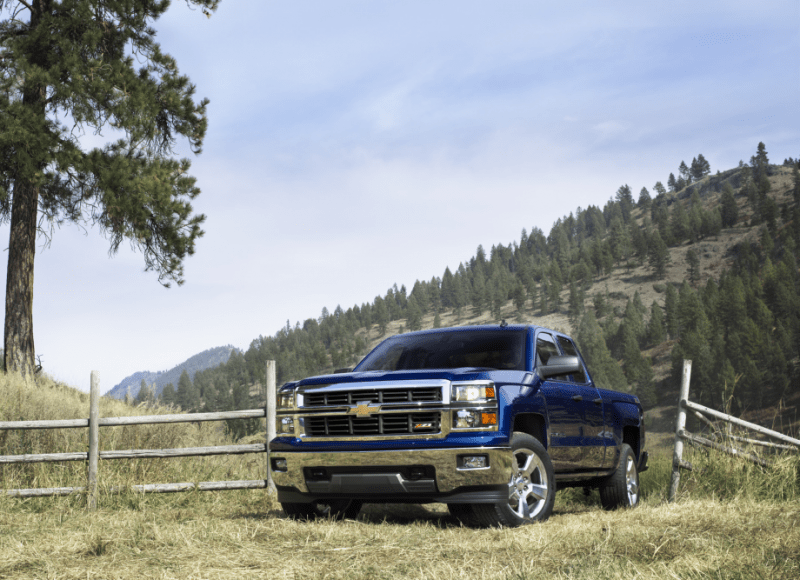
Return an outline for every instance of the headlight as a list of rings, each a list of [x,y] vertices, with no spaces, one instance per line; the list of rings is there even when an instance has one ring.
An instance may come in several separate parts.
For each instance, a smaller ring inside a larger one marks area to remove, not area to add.
[[[294,434],[294,420],[290,417],[284,417],[280,419],[278,427],[278,432],[284,434]]]
[[[456,384],[452,386],[451,399],[452,402],[468,402],[492,400],[496,398],[496,391],[493,383],[487,384]]]
[[[277,410],[290,410],[295,408],[295,391],[293,390],[291,391],[278,393],[277,400]]]
[[[459,410],[453,412],[453,429],[463,429],[488,428],[494,430],[497,428],[497,412],[494,410],[487,411],[477,410]]]

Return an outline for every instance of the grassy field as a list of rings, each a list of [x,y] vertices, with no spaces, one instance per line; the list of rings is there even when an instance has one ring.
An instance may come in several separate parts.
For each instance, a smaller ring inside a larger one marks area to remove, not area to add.
[[[748,578],[800,578],[800,465],[795,457],[776,458],[776,467],[767,470],[727,457],[688,448],[686,458],[694,464],[695,472],[684,472],[679,500],[671,505],[665,502],[671,458],[668,436],[653,450],[652,468],[642,475],[643,502],[637,509],[612,512],[600,510],[597,492],[587,497],[578,489],[559,492],[553,517],[545,523],[517,529],[475,530],[461,527],[441,504],[404,506],[366,505],[357,521],[294,522],[283,517],[279,504],[264,490],[153,495],[101,495],[97,512],[87,513],[83,497],[19,499],[0,496],[0,578],[394,578],[467,579],[614,578]],[[141,483],[217,479],[253,479],[263,475],[263,457],[244,457],[101,462],[101,481]],[[26,419],[82,416],[80,394],[50,382],[33,387],[0,381],[0,417],[7,421],[23,411]],[[121,428],[107,443],[120,448],[209,444],[225,441],[220,430],[183,426]],[[3,488],[11,484],[82,485],[86,466],[76,463],[19,470],[3,467]],[[77,430],[34,434],[24,441],[9,433],[0,443],[2,455],[24,447],[33,453],[42,445],[56,446],[48,450],[80,450],[81,434]],[[129,414],[146,410],[107,408],[108,414]],[[37,406],[37,417],[31,417],[29,405]]]

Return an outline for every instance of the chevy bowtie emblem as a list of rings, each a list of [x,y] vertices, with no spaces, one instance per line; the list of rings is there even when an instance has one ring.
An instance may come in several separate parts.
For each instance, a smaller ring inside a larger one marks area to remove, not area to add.
[[[358,401],[356,405],[350,408],[347,412],[347,414],[354,414],[359,417],[364,417],[369,416],[373,413],[377,413],[380,409],[381,405],[377,404],[372,406],[369,401]]]

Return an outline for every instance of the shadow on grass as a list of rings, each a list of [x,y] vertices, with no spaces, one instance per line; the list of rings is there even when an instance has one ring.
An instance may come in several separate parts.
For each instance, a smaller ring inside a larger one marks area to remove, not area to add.
[[[359,516],[359,521],[375,524],[384,524],[407,525],[417,523],[426,523],[442,529],[461,526],[460,522],[451,515],[444,504],[365,504]]]

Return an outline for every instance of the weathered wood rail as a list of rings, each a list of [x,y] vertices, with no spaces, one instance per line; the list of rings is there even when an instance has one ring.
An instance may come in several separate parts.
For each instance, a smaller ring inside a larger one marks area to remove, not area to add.
[[[225,455],[256,453],[268,453],[267,441],[275,437],[276,374],[274,361],[267,361],[266,380],[267,399],[265,408],[222,412],[112,417],[99,418],[99,382],[95,370],[91,374],[89,419],[21,421],[0,421],[0,430],[25,430],[89,428],[89,452],[50,453],[0,456],[0,464],[22,464],[71,461],[88,461],[87,486],[48,488],[7,489],[0,492],[12,497],[36,497],[86,494],[89,509],[96,509],[98,483],[97,478],[98,460],[104,460]],[[105,427],[233,420],[231,419],[267,418],[267,429],[265,443],[166,449],[99,450],[99,427]],[[131,491],[142,493],[170,493],[196,490],[203,491],[213,491],[239,489],[273,488],[267,460],[267,479],[205,482],[161,483],[111,487],[106,491],[113,494]]]
[[[800,451],[800,440],[781,433],[695,403],[688,400],[692,361],[684,359],[684,365],[676,425],[672,475],[667,501],[674,502],[679,486],[681,469],[692,470],[691,464],[683,460],[683,442],[687,441],[720,451],[730,455],[743,458],[763,467],[770,467],[770,463],[754,454],[735,446],[731,443],[725,444],[688,432],[685,427],[687,410],[691,410],[702,422],[714,427],[709,417],[726,422],[728,426],[735,425],[783,442],[782,444],[748,438],[727,433],[723,439],[738,442],[785,450]]]

